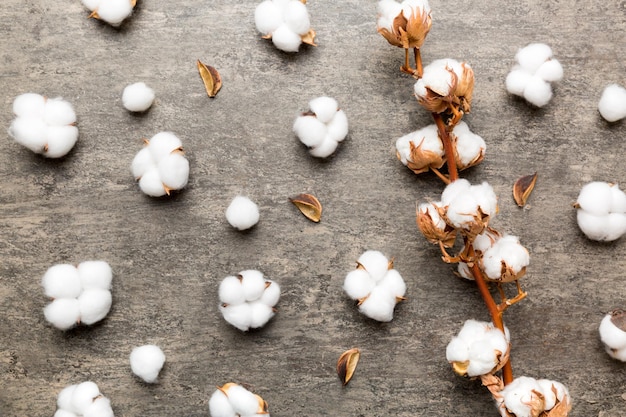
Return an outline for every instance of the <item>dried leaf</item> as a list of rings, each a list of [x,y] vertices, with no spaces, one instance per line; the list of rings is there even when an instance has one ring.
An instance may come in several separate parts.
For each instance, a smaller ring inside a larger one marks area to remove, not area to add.
[[[611,317],[611,321],[613,325],[614,325],[619,329],[623,331],[626,331],[626,311],[625,311],[621,309],[615,309],[609,313]]]
[[[313,41],[315,40],[316,32],[312,29],[310,29],[306,34],[302,35],[301,36],[301,41],[306,44],[313,46],[317,46],[317,44]]]
[[[205,86],[206,91],[209,97],[215,97],[222,85],[221,77],[218,71],[213,67],[205,64],[198,60],[197,63],[198,70]]]
[[[321,218],[322,210],[322,206],[318,199],[314,196],[310,194],[301,194],[289,199],[302,213],[306,217],[310,220],[314,222],[319,222]]]
[[[530,194],[533,190],[537,179],[537,174],[536,172],[532,175],[527,175],[519,178],[515,183],[513,189],[513,195],[516,202],[520,208],[524,206]]]
[[[353,375],[358,363],[360,356],[360,351],[357,347],[344,352],[340,357],[337,363],[337,373],[344,386],[349,382]]]

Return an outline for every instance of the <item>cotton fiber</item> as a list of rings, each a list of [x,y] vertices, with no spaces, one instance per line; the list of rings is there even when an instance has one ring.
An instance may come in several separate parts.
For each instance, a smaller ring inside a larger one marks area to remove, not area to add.
[[[309,103],[309,111],[296,118],[293,126],[293,130],[302,143],[308,147],[311,155],[321,158],[326,158],[336,151],[339,142],[344,140],[348,133],[348,121],[344,111],[339,109],[337,101],[329,97],[324,96],[313,99]]]

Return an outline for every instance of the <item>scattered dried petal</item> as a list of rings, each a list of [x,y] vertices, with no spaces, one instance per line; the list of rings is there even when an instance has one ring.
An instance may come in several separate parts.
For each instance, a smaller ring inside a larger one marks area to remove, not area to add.
[[[218,71],[213,67],[205,64],[198,60],[197,63],[198,70],[205,86],[206,91],[209,97],[215,97],[218,92],[221,88],[222,84],[221,77]]]
[[[321,218],[322,210],[322,206],[318,199],[314,196],[310,194],[301,194],[289,199],[302,213],[306,217],[310,220],[314,222],[319,222]]]
[[[317,45],[314,41],[316,36],[316,32],[312,29],[311,29],[305,34],[300,36],[303,43],[313,46],[317,46]],[[304,4],[306,0],[303,1]]]
[[[360,356],[360,351],[357,347],[344,352],[340,357],[337,363],[337,374],[345,386],[348,383],[352,377],[357,366]]]
[[[524,206],[530,194],[533,190],[537,179],[537,174],[536,172],[532,175],[527,175],[519,178],[515,183],[513,189],[513,195],[516,202],[520,208]]]

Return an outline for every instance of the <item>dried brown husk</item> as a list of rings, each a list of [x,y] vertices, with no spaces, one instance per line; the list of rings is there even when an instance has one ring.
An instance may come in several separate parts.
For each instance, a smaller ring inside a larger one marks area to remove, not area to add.
[[[214,67],[207,65],[203,63],[199,60],[197,60],[197,64],[198,70],[205,87],[208,96],[214,98],[222,86],[222,82],[221,77],[219,73]]]
[[[513,189],[513,195],[514,199],[518,206],[524,207],[527,201],[527,200],[534,188],[536,183],[538,175],[536,171],[534,174],[520,177],[515,183]]]
[[[258,408],[256,413],[264,415],[265,414],[269,414],[269,408],[268,404],[263,398],[256,394],[254,394],[258,402]]]
[[[442,230],[436,226],[429,212],[427,211],[422,211],[417,208],[416,211],[416,222],[419,229],[429,242],[435,244],[441,243],[445,248],[449,248],[453,247],[456,239],[456,229],[447,224],[445,228]]]
[[[422,149],[425,138],[422,138],[419,145],[415,145],[413,141],[409,141],[410,151],[410,159],[407,159],[407,167],[417,174],[429,171],[432,168],[440,169],[445,163],[445,157],[429,150]],[[401,159],[398,153],[397,152],[398,159]]]
[[[613,309],[609,314],[611,317],[611,323],[617,327],[619,329],[626,332],[626,311],[622,309]]]
[[[311,29],[307,32],[307,33],[300,36],[303,43],[313,46],[317,46],[318,45],[314,42],[316,35],[316,34],[315,30]]]
[[[431,28],[432,20],[430,13],[424,13],[422,8],[414,9],[411,16],[408,20],[401,11],[394,19],[391,32],[386,28],[377,28],[378,32],[392,45],[406,49],[413,48],[420,48],[423,44],[427,35]]]
[[[289,199],[300,211],[302,214],[310,220],[317,223],[321,220],[322,210],[322,206],[318,199],[314,196],[310,194],[300,194],[296,196]]]
[[[569,396],[565,395],[561,401],[557,400],[556,404],[551,409],[544,412],[540,414],[540,417],[566,417],[571,409],[572,405]],[[552,390],[555,396],[557,395],[557,389],[552,385]]]
[[[352,378],[360,358],[360,350],[357,348],[353,348],[342,353],[338,360],[336,368],[338,376],[345,386]]]

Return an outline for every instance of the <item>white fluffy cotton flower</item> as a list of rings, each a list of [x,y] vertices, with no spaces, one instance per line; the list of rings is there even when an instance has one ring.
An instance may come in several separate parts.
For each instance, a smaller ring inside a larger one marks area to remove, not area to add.
[[[502,367],[508,358],[509,344],[509,334],[507,329],[503,332],[491,323],[467,319],[458,335],[454,337],[448,345],[446,351],[446,358],[452,365],[455,372],[462,376],[475,377],[495,372]]]
[[[309,111],[296,118],[293,126],[293,130],[303,144],[310,148],[310,154],[316,157],[325,158],[329,156],[336,150],[338,143],[344,140],[348,133],[348,121],[345,112],[339,108],[336,100],[329,97],[323,96],[314,99],[309,102]]]
[[[613,358],[626,363],[626,331],[623,330],[626,328],[626,312],[621,309],[615,309],[604,316],[600,324],[599,329],[600,338],[605,347],[606,352]]]
[[[538,107],[542,107],[549,103],[552,97],[552,91],[551,82],[561,81],[563,74],[563,70],[561,64],[553,56],[552,50],[548,45],[541,43],[532,43],[523,48],[519,49],[515,57],[517,63],[508,75],[505,82],[507,90],[509,93],[522,97],[530,103]]]
[[[157,378],[165,362],[165,355],[159,347],[155,345],[143,345],[133,349],[130,355],[130,363],[132,372],[137,376],[147,383],[157,383]]]
[[[258,205],[247,197],[238,195],[230,203],[225,213],[226,219],[231,226],[239,230],[246,230],[251,228],[258,223],[260,217]]]
[[[81,263],[77,267],[67,264],[58,264],[51,267],[47,270],[42,279],[42,285],[47,296],[54,300],[44,308],[44,315],[47,321],[61,330],[67,330],[80,323],[87,325],[95,324],[105,318],[111,308],[112,302],[111,291],[112,271],[108,263],[104,261],[86,261]]]
[[[567,388],[559,382],[545,379],[535,379],[530,377],[522,376],[515,379],[496,395],[496,402],[500,413],[502,417],[530,417],[542,415],[542,413],[555,409],[559,406],[560,415],[566,415],[571,407],[571,399]]]
[[[58,395],[57,400],[57,410],[54,417],[115,417],[111,407],[110,400],[101,393],[96,383],[90,381],[65,387]]]
[[[254,417],[265,416],[270,417],[268,410],[268,404],[259,396],[253,393],[240,385],[233,383],[227,383],[215,391],[212,395],[209,401],[209,410],[211,417]]]
[[[602,117],[609,122],[615,122],[624,118],[626,118],[626,88],[623,87],[617,84],[610,84],[604,89],[598,104],[598,109]]]
[[[393,269],[393,263],[381,252],[373,250],[368,250],[359,257],[356,269],[347,274],[344,281],[343,289],[350,298],[358,301],[359,311],[368,317],[381,322],[388,322],[392,320],[395,306],[398,302],[403,300],[406,292],[406,284],[397,270]]]
[[[577,209],[577,222],[580,229],[589,239],[599,241],[612,241],[621,237],[626,231],[626,194],[620,190],[618,184],[610,184],[605,182],[595,181],[587,184],[581,189],[575,205]]]
[[[131,165],[132,174],[139,182],[140,189],[146,194],[153,197],[160,197],[166,195],[170,195],[171,191],[180,190],[187,185],[189,174],[189,162],[185,157],[180,139],[171,132],[159,132],[149,140],[145,140],[146,146],[136,154]]]
[[[479,163],[484,159],[486,148],[486,143],[482,137],[470,131],[469,127],[464,121],[460,121],[454,128],[452,132],[455,142],[455,158],[458,170],[463,170]]]
[[[280,296],[280,286],[274,280],[266,279],[259,270],[244,270],[236,276],[227,276],[220,284],[219,288],[220,310],[225,320],[232,325],[242,331],[263,327],[275,314],[274,306],[278,303]]]
[[[499,282],[509,282],[517,280],[523,276],[530,261],[530,257],[526,248],[519,243],[519,239],[515,236],[509,235],[505,235],[495,240],[490,247],[486,249],[480,258],[479,264],[487,279]]]
[[[76,115],[71,104],[61,98],[50,99],[35,93],[27,93],[17,96],[13,103],[13,111],[16,116],[9,128],[8,133],[18,143],[34,152],[50,158],[59,158],[65,156],[73,147],[78,139],[78,129],[76,125]]]
[[[264,38],[271,38],[276,48],[286,52],[297,52],[300,46],[303,42],[314,46],[314,41],[315,33],[311,28],[309,14],[305,4],[299,0],[265,0],[258,5],[255,10],[255,22],[257,30],[262,33]]]
[[[459,179],[446,186],[441,197],[441,205],[445,211],[445,219],[452,227],[464,229],[472,233],[479,234],[483,232],[488,223],[489,219],[497,213],[497,198],[491,186],[486,181],[479,185],[471,185],[466,179]]]
[[[84,6],[91,11],[89,17],[101,20],[115,27],[120,26],[124,20],[130,16],[136,3],[136,0],[81,0]]]
[[[125,87],[122,96],[122,102],[124,107],[131,112],[143,112],[149,109],[153,104],[155,97],[154,90],[149,87],[143,82],[136,82]]]

